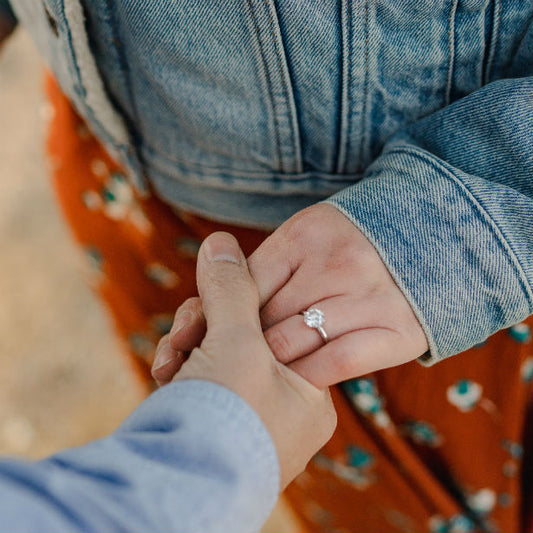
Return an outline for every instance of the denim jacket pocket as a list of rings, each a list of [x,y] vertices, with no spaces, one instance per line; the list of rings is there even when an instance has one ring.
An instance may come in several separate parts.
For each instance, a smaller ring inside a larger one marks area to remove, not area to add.
[[[224,0],[206,4],[198,0],[176,0],[172,2],[154,2],[149,8],[140,0],[131,0],[99,8],[108,10],[100,20],[110,20],[110,38],[120,43],[120,65],[105,59],[105,42],[101,28],[94,28],[96,42],[95,53],[105,81],[114,80],[113,97],[126,114],[148,174],[186,183],[222,187],[243,185],[252,188],[270,189],[272,176],[279,174],[293,175],[301,172],[302,167],[298,121],[290,77],[274,0]],[[96,5],[86,2],[87,12],[95,17],[100,14]],[[117,82],[117,68],[121,69],[122,84]]]
[[[519,77],[531,75],[531,58],[520,65],[516,65],[516,55],[523,42],[528,40],[528,30],[531,32],[533,5],[530,0],[466,0],[459,2],[453,0],[450,12],[450,39],[449,43],[450,53],[450,61],[447,92],[445,105],[464,97],[491,82],[508,77]],[[528,41],[531,42],[531,33]]]
[[[256,52],[264,73],[266,88],[270,98],[270,111],[274,125],[276,144],[276,158],[278,162],[278,171],[285,173],[297,173],[302,172],[302,160],[298,122],[292,87],[274,0],[246,0],[250,11],[251,20],[257,40],[258,48]]]

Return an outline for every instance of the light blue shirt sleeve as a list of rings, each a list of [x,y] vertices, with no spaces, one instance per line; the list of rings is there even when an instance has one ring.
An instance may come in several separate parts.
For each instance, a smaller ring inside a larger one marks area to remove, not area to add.
[[[0,461],[0,530],[7,532],[172,532],[233,533],[258,531],[273,508],[279,492],[279,468],[276,452],[270,436],[256,413],[238,396],[224,387],[206,381],[188,380],[167,385],[153,394],[111,435],[78,448],[67,450],[37,462],[6,460]]]
[[[347,216],[372,242],[419,319],[429,341],[430,355],[420,360],[425,364],[431,364],[472,347],[500,329],[516,324],[533,313],[533,78],[516,78],[493,82],[390,137],[381,154],[368,169],[363,180],[327,200]]]

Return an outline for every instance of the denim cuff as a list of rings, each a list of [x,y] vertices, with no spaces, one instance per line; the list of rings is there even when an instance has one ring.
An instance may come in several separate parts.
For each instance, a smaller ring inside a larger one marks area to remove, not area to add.
[[[533,312],[533,300],[531,288],[517,258],[496,224],[463,182],[460,171],[420,148],[409,146],[396,146],[381,155],[371,166],[362,181],[336,194],[327,200],[354,223],[372,243],[410,304],[426,334],[430,351],[418,360],[428,366],[480,343],[498,330],[515,324]]]

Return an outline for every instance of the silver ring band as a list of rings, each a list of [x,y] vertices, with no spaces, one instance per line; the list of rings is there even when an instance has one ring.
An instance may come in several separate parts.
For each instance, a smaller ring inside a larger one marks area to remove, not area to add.
[[[312,307],[305,311],[301,313],[303,315],[304,323],[309,327],[316,330],[318,332],[324,343],[327,343],[329,339],[327,334],[323,326],[325,322],[325,315],[320,309]]]
[[[325,344],[326,343],[327,343],[329,339],[327,334],[323,328],[324,327],[318,326],[316,329],[320,335]]]

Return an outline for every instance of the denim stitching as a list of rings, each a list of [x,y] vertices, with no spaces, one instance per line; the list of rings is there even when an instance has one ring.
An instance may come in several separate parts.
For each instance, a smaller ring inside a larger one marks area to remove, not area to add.
[[[129,98],[131,107],[135,115],[135,121],[140,124],[140,120],[137,106],[133,94],[131,79],[131,73],[125,57],[123,47],[116,47],[118,51],[118,55],[122,72],[126,82],[128,97]],[[109,16],[110,25],[114,36],[120,42],[121,38],[116,17],[116,10],[113,9],[110,4],[110,0],[104,0]]]
[[[269,0],[264,0],[265,6],[268,16],[271,36],[276,54],[277,64],[282,85],[285,99],[287,103],[288,111],[290,118],[289,122],[290,126],[293,151],[293,157],[295,161],[300,159],[299,156],[299,150],[296,133],[294,129],[293,118],[293,113],[291,113],[291,107],[288,103],[291,101],[284,74],[282,62],[282,52],[280,51],[274,30],[274,23]],[[296,116],[296,121],[298,122]]]
[[[500,0],[494,0],[493,11],[493,16],[492,27],[490,36],[491,40],[488,54],[486,59],[486,63],[484,67],[483,84],[487,84],[489,81],[493,63],[495,57],[496,47],[498,42],[500,25],[501,21],[501,5]]]
[[[533,288],[529,287],[529,283],[518,258],[506,240],[497,224],[478,201],[469,189],[454,173],[448,166],[431,158],[425,153],[416,148],[399,148],[388,151],[387,154],[402,154],[411,155],[430,165],[436,170],[445,174],[456,184],[463,195],[471,204],[479,216],[479,219],[487,223],[496,240],[500,245],[503,251],[507,253],[512,264],[514,264],[518,274],[518,278],[521,288],[527,296],[532,312],[533,310]]]
[[[365,76],[363,92],[363,97],[361,117],[361,140],[360,144],[358,166],[357,168],[359,172],[362,170],[362,165],[366,139],[368,133],[366,124],[367,102],[368,96],[369,74],[368,62],[369,56],[369,37],[368,8],[368,0],[365,3],[365,47],[364,68]]]
[[[351,62],[349,51],[348,27],[349,23],[346,19],[346,13],[351,8],[346,6],[346,1],[350,2],[350,0],[341,0],[340,11],[341,42],[340,69],[340,78],[339,97],[340,103],[338,114],[337,151],[336,158],[336,173],[343,173],[345,168],[347,134],[348,124],[348,116],[349,104],[348,95],[349,87],[348,82],[350,74],[349,66]]]
[[[69,71],[73,65],[75,72],[73,78],[77,80],[78,83],[74,86],[74,90],[78,93],[77,86],[82,90],[82,94],[78,95],[85,98],[86,94],[86,90],[82,83],[81,73],[78,66],[74,53],[74,46],[72,41],[70,28],[68,24],[64,24],[65,32],[67,37],[69,54],[71,59],[69,63]],[[63,0],[60,4],[61,10],[61,15],[63,20],[66,21],[66,17],[64,9],[64,3]]]
[[[348,25],[347,30],[348,52],[348,65],[347,84],[346,107],[347,127],[345,143],[345,147],[343,155],[342,168],[339,168],[339,173],[343,173],[346,171],[347,155],[349,152],[351,138],[352,126],[353,121],[350,116],[352,97],[352,73],[353,59],[352,61],[353,53],[353,37],[352,33],[353,31],[352,22],[353,18],[352,13],[352,0],[348,0]]]
[[[74,47],[70,28],[68,24],[63,24],[68,42],[68,48],[70,59],[68,65],[69,71],[73,67],[75,71],[74,75],[72,76],[77,82],[74,86],[75,91],[84,101],[84,108],[92,120],[98,127],[99,133],[103,139],[104,143],[114,145],[116,144],[115,140],[111,137],[94,114],[92,109],[89,106],[85,105],[85,101],[87,94],[86,88],[83,84],[81,75],[74,51]],[[60,2],[61,14],[63,20],[66,21],[66,17],[64,9],[64,1]],[[118,144],[119,148],[124,148],[124,145]]]
[[[254,6],[252,0],[246,0],[250,11],[255,32],[260,51],[261,59],[267,82],[268,89],[274,121],[275,129],[276,143],[278,162],[282,172],[284,171],[284,164],[281,152],[281,142],[279,128],[279,124],[273,96],[272,82],[266,61],[262,40],[260,35]]]
[[[450,9],[448,23],[448,32],[449,54],[449,62],[448,67],[446,87],[444,101],[444,106],[450,105],[451,93],[453,78],[453,73],[455,58],[455,23],[458,1],[459,0],[453,0],[450,6]]]
[[[281,182],[298,182],[314,181],[326,184],[338,184],[346,187],[353,185],[364,177],[360,174],[332,174],[324,172],[311,171],[294,173],[281,173],[273,171],[261,171],[237,170],[219,165],[212,166],[179,159],[170,159],[148,145],[144,144],[142,149],[151,155],[157,156],[164,163],[168,163],[187,173],[200,173],[205,177],[226,178],[237,180],[243,180],[246,182],[247,178],[254,178],[255,182],[277,179]],[[268,192],[275,194],[274,190]]]

